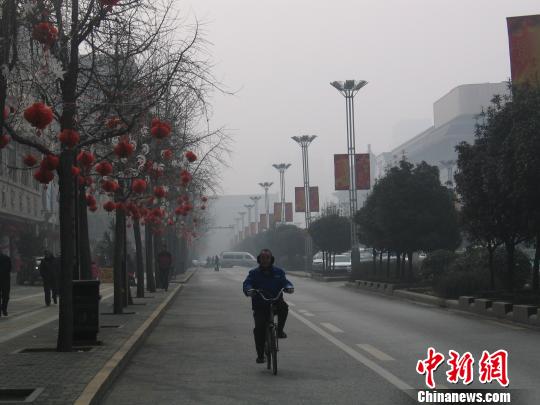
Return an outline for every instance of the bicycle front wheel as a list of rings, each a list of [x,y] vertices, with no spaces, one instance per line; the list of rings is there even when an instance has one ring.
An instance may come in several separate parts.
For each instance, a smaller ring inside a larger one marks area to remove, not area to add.
[[[277,350],[278,352],[277,338],[276,329],[272,327],[271,334],[271,346],[270,344],[271,349],[272,365],[272,369],[273,375],[277,375]]]
[[[271,346],[271,330],[268,326],[266,330],[265,348],[265,352],[267,363],[267,369],[269,370],[271,367],[271,359],[272,361],[271,354],[272,353]]]

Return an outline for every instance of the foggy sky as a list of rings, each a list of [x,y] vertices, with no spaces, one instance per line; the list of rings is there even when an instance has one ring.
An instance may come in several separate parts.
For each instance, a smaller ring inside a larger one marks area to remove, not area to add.
[[[215,94],[210,101],[213,105],[212,127],[226,127],[234,140],[230,168],[222,172],[224,194],[260,193],[259,181],[274,181],[273,191],[278,193],[279,177],[271,163],[293,163],[286,173],[287,201],[293,201],[293,187],[302,185],[301,148],[289,138],[296,135],[313,134],[318,136],[309,149],[311,185],[319,185],[322,204],[333,199],[333,153],[346,153],[345,100],[328,82],[336,80],[361,79],[369,81],[355,98],[356,143],[358,152],[365,152],[369,143],[376,154],[387,151],[432,125],[432,104],[455,87],[462,84],[505,81],[510,77],[506,17],[540,13],[539,0],[294,0],[177,0],[177,9],[202,23],[206,39],[212,44],[207,48],[214,63],[214,74],[235,96]]]

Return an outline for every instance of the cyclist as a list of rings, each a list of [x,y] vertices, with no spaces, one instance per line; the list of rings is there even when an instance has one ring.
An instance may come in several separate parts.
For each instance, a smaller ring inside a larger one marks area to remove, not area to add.
[[[257,261],[259,266],[251,270],[243,283],[243,291],[246,296],[251,296],[253,313],[255,324],[255,328],[253,330],[257,355],[256,363],[263,363],[265,362],[264,354],[265,334],[266,324],[269,316],[270,304],[262,299],[256,290],[262,290],[267,298],[275,297],[283,287],[286,293],[294,293],[294,288],[291,282],[287,279],[284,271],[277,267],[273,266],[274,260],[272,253],[269,249],[263,249],[257,257]],[[278,317],[277,336],[282,339],[288,336],[283,332],[288,313],[288,306],[281,295],[276,304],[276,313]]]

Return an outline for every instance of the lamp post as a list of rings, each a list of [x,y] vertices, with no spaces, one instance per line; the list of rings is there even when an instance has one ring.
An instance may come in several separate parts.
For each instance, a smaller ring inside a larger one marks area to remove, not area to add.
[[[329,83],[335,88],[345,97],[346,103],[346,118],[347,140],[347,146],[349,165],[349,205],[351,226],[350,230],[351,234],[351,255],[353,271],[352,274],[355,276],[359,266],[359,260],[358,241],[354,216],[357,210],[356,170],[355,169],[355,135],[354,112],[354,97],[360,89],[366,85],[368,81],[347,80],[344,82],[340,81],[336,81]]]
[[[280,220],[281,224],[284,224],[286,219],[285,212],[285,185],[284,172],[292,165],[288,163],[281,163],[279,164],[273,164],[272,166],[278,170],[280,174],[280,180],[281,202],[281,216]]]
[[[304,135],[302,136],[293,136],[292,139],[298,143],[301,147],[302,152],[303,170],[304,193],[305,223],[306,233],[311,223],[310,201],[309,167],[308,158],[308,148],[310,144],[316,137],[316,135]],[[312,245],[310,236],[307,233],[305,241],[305,252],[306,258],[305,267],[307,272],[311,269],[312,259]]]
[[[249,198],[253,201],[255,208],[255,220],[256,228],[255,233],[257,234],[259,231],[259,211],[258,206],[259,200],[263,197],[259,196],[252,196]]]
[[[237,241],[238,244],[240,241],[240,234],[241,236],[240,229],[240,222],[241,218],[239,217],[234,218],[234,219],[236,223],[236,229],[235,233]]]
[[[269,188],[273,185],[273,182],[265,182],[263,183],[259,183],[260,186],[264,188],[265,192],[265,204],[266,216],[265,220],[266,224],[266,230],[269,230],[269,224],[270,226],[269,217],[269,207],[268,192]]]
[[[245,204],[244,206],[248,211],[248,235],[252,234],[251,233],[251,227],[252,217],[251,212],[252,214],[252,209],[254,206],[254,204]]]
[[[244,235],[245,231],[245,224],[244,219],[246,212],[238,212],[239,216],[240,214],[242,227],[241,230],[241,239],[244,239],[246,235]]]

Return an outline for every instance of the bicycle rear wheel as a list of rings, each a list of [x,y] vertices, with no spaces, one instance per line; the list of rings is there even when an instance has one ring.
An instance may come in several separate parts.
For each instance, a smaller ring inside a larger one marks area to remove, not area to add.
[[[278,347],[276,329],[272,327],[271,334],[271,343],[270,348],[271,346],[272,362],[272,369],[273,375],[277,375],[277,355]]]

